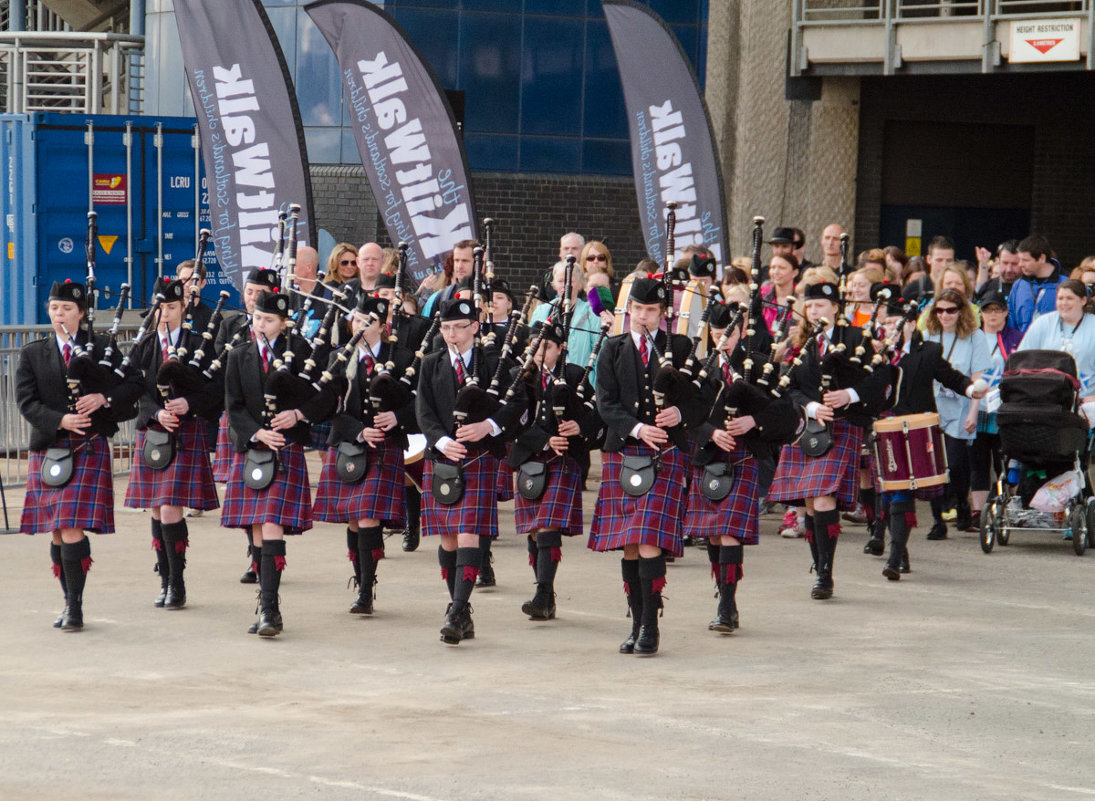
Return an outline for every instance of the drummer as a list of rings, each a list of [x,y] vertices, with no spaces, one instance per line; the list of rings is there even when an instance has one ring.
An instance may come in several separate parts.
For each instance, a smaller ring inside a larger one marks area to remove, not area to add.
[[[880,373],[889,373],[890,384],[898,387],[895,403],[888,414],[899,416],[937,412],[933,390],[935,380],[957,394],[973,399],[983,397],[986,389],[975,386],[968,377],[956,370],[944,356],[942,345],[938,342],[925,340],[916,325],[916,306],[896,298],[887,304],[883,326],[887,339],[893,338],[895,350],[890,360],[888,371],[875,370]],[[915,500],[942,497],[943,485],[915,490],[901,490],[882,493],[882,507],[888,516],[891,537],[888,558],[882,573],[890,581],[899,581],[901,574],[910,572],[907,544],[910,530],[916,525]],[[882,348],[882,341],[878,339],[873,341],[876,348]]]

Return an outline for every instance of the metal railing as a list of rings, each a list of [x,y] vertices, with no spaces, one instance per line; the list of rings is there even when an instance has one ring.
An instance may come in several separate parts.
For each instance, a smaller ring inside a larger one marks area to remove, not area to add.
[[[857,23],[876,23],[890,21],[926,21],[934,18],[943,21],[976,18],[1008,18],[1034,16],[1047,17],[1086,14],[1091,10],[1093,0],[794,0],[795,24]]]
[[[3,78],[4,110],[9,113],[28,113],[36,111],[65,111],[79,113],[138,113],[143,85],[143,58],[135,57],[143,51],[144,37],[110,33],[46,32],[2,32],[0,36],[0,74]]]
[[[31,427],[19,412],[15,394],[15,377],[20,351],[23,346],[53,331],[49,325],[30,326],[0,326],[0,471],[5,489],[24,484],[27,477],[27,452]],[[115,474],[126,473],[130,470],[133,445],[135,438],[135,424],[133,420],[123,423],[113,441],[113,454],[112,467]],[[124,325],[119,329],[118,340],[121,350],[127,351],[139,325]]]

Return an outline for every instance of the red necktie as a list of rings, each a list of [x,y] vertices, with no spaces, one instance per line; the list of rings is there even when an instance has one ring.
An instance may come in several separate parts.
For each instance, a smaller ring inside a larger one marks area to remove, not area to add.
[[[264,347],[261,354],[262,359],[263,371],[268,373],[269,367],[271,362],[269,349]]]
[[[546,371],[542,373],[542,390],[546,392],[547,387],[549,382],[549,377]]]
[[[454,367],[458,386],[463,386],[465,381],[466,375],[464,364],[462,356],[458,355],[454,362]]]
[[[365,370],[367,374],[371,374],[373,371],[375,366],[375,362],[373,358],[370,354],[366,353],[363,356],[362,360]]]
[[[62,354],[63,360],[66,366],[69,364],[71,357],[71,353],[72,351],[70,343],[64,343],[62,350]]]
[[[164,337],[161,341],[162,362],[167,362],[169,355],[169,350],[168,339]]]
[[[722,371],[724,382],[728,384],[730,383],[730,368],[728,363],[724,361],[722,364]]]
[[[649,359],[649,352],[647,342],[645,337],[640,337],[640,341],[639,354],[642,360],[644,367],[648,365]]]

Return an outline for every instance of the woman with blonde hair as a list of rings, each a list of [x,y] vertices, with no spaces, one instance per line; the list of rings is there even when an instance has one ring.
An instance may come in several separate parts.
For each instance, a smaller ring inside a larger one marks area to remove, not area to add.
[[[597,272],[603,272],[607,274],[611,284],[615,277],[610,250],[601,241],[591,240],[584,245],[579,257],[579,263],[587,276]]]
[[[875,284],[886,280],[885,272],[881,267],[871,261],[868,265],[854,271],[847,279],[845,297],[848,302],[846,308],[846,315],[854,327],[861,327],[869,321],[873,306],[871,300],[871,287]]]
[[[335,245],[327,259],[325,285],[338,286],[348,281],[358,277],[357,259],[358,251],[356,247],[349,243],[342,242]]]

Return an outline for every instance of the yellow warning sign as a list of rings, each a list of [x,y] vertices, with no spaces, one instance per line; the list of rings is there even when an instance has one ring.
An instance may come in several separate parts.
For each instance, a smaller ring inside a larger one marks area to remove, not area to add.
[[[7,256],[9,260],[14,259],[14,242],[9,242],[7,246]]]
[[[119,237],[116,235],[112,236],[100,235],[98,237],[99,244],[108,256],[111,252],[112,248]]]
[[[920,237],[907,237],[905,241],[905,248],[904,248],[906,255],[910,257],[917,256],[921,256],[921,247],[922,243]]]

